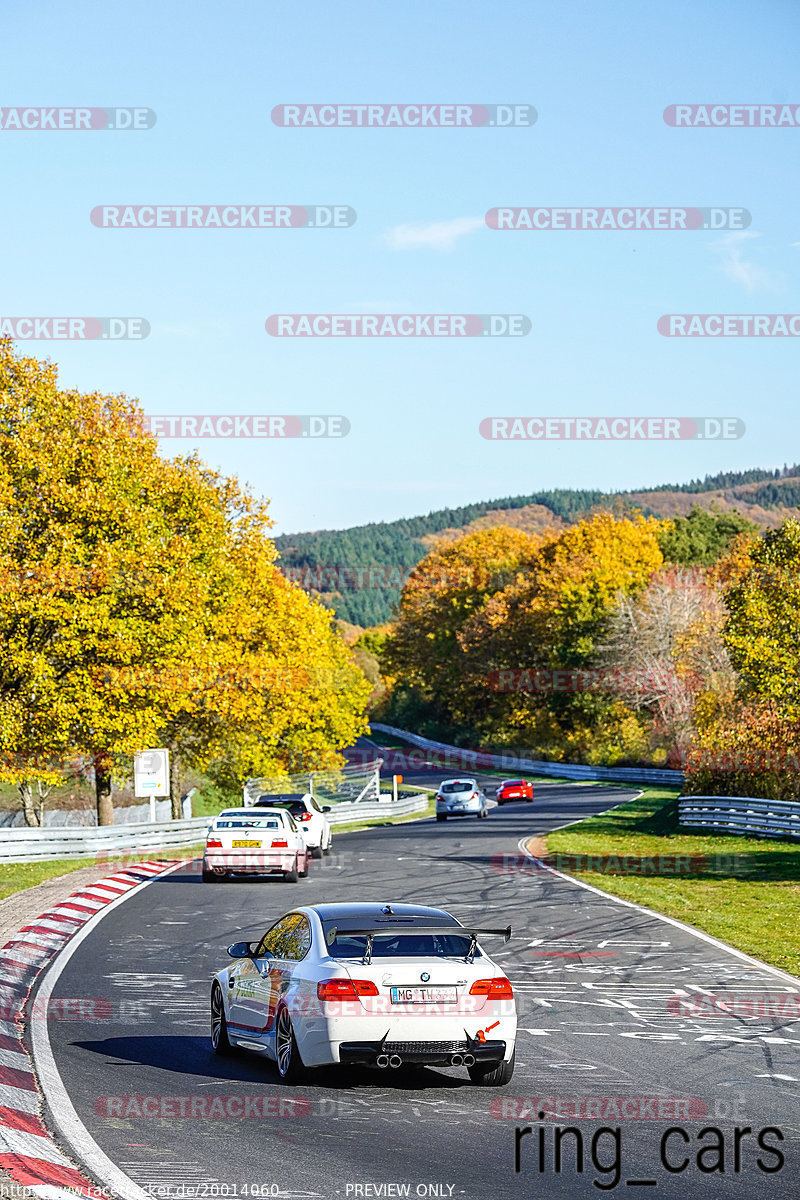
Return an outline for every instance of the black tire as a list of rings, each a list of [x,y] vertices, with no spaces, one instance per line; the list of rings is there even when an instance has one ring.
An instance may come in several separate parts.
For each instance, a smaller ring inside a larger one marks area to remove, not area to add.
[[[276,1064],[279,1075],[282,1081],[288,1084],[299,1084],[306,1078],[307,1074],[298,1049],[290,1016],[287,1007],[282,1007],[279,1011],[276,1023]]]
[[[304,861],[304,869],[298,871],[299,877],[304,878],[308,876],[310,859],[307,855]]]
[[[203,869],[202,872],[202,882],[207,883],[212,882],[216,882],[219,878],[215,872]]]
[[[497,800],[498,807],[499,806],[503,806],[505,802],[505,800]]]
[[[321,859],[323,855],[323,851],[321,847],[311,847],[311,858],[316,859]]]
[[[234,1054],[237,1049],[230,1041],[227,1029],[227,1023],[224,1010],[224,1003],[220,986],[216,981],[212,988],[211,999],[211,1040],[213,1052],[221,1056],[228,1056]]]
[[[437,822],[442,822],[446,821],[447,817],[446,814],[438,814],[437,812],[436,817]]]
[[[323,848],[323,854],[327,856],[331,853],[332,845],[332,837],[329,841],[327,846]]]
[[[477,1063],[467,1068],[470,1079],[476,1086],[493,1087],[502,1086],[510,1081],[514,1073],[515,1059],[515,1050],[508,1062],[502,1061],[497,1065]]]
[[[284,873],[283,877],[285,882],[292,883],[297,883],[299,878],[298,865],[298,858],[296,855],[295,859],[294,868]]]

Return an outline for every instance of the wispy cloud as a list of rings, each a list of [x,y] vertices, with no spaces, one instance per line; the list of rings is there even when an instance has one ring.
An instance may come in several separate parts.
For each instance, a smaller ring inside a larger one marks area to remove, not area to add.
[[[427,248],[443,252],[453,251],[458,240],[485,227],[484,217],[461,217],[446,221],[398,225],[386,234],[389,246],[397,251]]]
[[[751,240],[760,237],[758,233],[747,231],[736,231],[724,235],[717,241],[710,244],[712,251],[719,255],[721,271],[731,280],[741,285],[749,292],[772,286],[774,281],[769,271],[753,262],[743,257],[746,244]]]

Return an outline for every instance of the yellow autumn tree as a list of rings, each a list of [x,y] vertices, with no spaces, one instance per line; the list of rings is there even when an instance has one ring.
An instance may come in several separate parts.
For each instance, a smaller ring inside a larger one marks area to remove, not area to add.
[[[283,583],[275,566],[266,505],[254,502],[236,482],[216,475],[194,457],[167,461],[159,455],[156,439],[143,430],[139,407],[129,398],[60,390],[54,366],[15,355],[8,339],[0,341],[0,576],[6,584],[0,592],[0,751],[4,776],[23,784],[83,755],[94,769],[99,824],[112,822],[111,783],[115,768],[128,775],[133,751],[169,740],[177,756],[203,766],[223,752],[289,762],[298,738],[292,719],[321,752],[333,755],[363,728],[363,695],[368,686],[351,674],[348,688],[332,685],[331,663],[347,662],[326,615],[295,588]],[[328,701],[315,717],[302,671],[316,671]]]

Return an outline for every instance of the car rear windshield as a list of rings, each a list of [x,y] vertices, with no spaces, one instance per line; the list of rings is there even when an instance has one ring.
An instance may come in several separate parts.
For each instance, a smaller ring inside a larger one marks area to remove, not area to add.
[[[270,801],[269,806],[270,807],[283,809],[292,813],[303,813],[307,811],[305,802],[301,800],[279,800],[275,801]]]
[[[217,830],[228,829],[257,829],[276,830],[280,828],[280,821],[276,818],[262,818],[253,819],[249,818],[235,818],[218,820],[213,824],[213,829]]]
[[[524,785],[524,781],[520,780],[511,780],[506,782],[501,786],[506,787],[518,787]]]
[[[462,959],[469,953],[470,937],[464,933],[451,935],[404,932],[389,936],[376,936],[373,941],[372,959],[436,957]],[[366,950],[366,935],[353,935],[345,930],[338,930],[335,938],[328,946],[329,955],[337,959],[363,958]],[[475,957],[481,957],[480,952],[476,947]]]
[[[473,790],[473,783],[470,781],[456,782],[443,784],[440,790],[442,794],[447,794],[456,793]]]

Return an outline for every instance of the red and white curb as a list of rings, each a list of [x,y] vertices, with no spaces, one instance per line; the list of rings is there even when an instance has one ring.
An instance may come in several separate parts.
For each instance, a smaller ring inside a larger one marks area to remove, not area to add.
[[[175,866],[174,860],[142,862],[85,887],[34,919],[0,949],[0,1164],[0,1168],[15,1181],[43,1200],[74,1200],[76,1195],[96,1198],[102,1195],[96,1184],[89,1182],[59,1148],[39,1115],[42,1105],[31,1054],[22,1037],[31,990],[37,979],[58,952],[95,914],[130,890]]]

